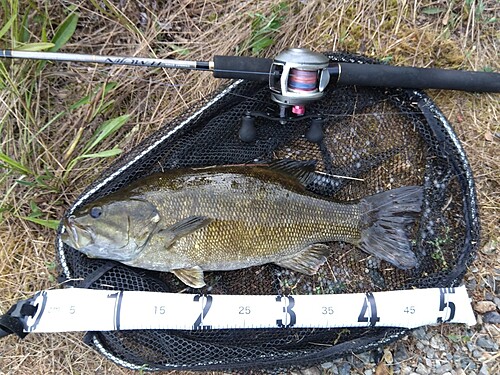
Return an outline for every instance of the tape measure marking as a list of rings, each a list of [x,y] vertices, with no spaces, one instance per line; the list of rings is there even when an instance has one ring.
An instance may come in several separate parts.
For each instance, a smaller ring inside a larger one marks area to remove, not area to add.
[[[240,328],[321,328],[354,327],[399,327],[410,328],[439,323],[465,323],[471,325],[476,323],[465,286],[455,288],[437,288],[350,294],[312,295],[203,295],[129,291],[110,291],[72,288],[68,289],[40,291],[34,296],[31,302],[37,309],[35,316],[24,318],[25,332],[102,331],[136,329],[171,329],[194,330]]]

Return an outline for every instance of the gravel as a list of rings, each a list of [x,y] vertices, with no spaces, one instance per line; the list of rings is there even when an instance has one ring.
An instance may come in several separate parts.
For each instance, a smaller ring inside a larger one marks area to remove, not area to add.
[[[474,278],[465,279],[465,284],[468,288],[469,294],[478,297],[472,304],[475,314],[477,324],[469,327],[461,324],[446,324],[421,327],[412,331],[405,337],[383,348],[383,353],[363,353],[352,355],[346,358],[325,361],[322,365],[293,373],[297,375],[345,375],[349,374],[368,375],[487,375],[495,375],[500,373],[500,269],[495,268],[493,277],[482,277],[478,283]],[[374,363],[374,358],[383,358],[379,363]]]
[[[374,357],[381,357],[370,353],[363,353],[352,355],[346,358],[326,361],[319,366],[294,372],[294,375],[346,375],[350,374],[369,375],[387,375],[391,374],[414,375],[491,375],[500,373],[500,362],[498,358],[500,342],[500,332],[499,327],[486,322],[486,315],[496,312],[486,312],[482,317],[477,315],[478,321],[483,323],[470,327],[453,324],[434,326],[421,327],[412,331],[409,335],[383,349],[382,361],[377,365],[374,361]]]

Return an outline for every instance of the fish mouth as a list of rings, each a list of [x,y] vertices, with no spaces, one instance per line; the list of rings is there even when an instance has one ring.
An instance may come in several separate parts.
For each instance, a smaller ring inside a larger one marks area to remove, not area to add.
[[[63,224],[65,231],[61,234],[61,238],[63,242],[76,249],[79,250],[83,248],[93,241],[94,236],[92,231],[88,227],[81,224],[76,221],[74,214],[63,218]]]

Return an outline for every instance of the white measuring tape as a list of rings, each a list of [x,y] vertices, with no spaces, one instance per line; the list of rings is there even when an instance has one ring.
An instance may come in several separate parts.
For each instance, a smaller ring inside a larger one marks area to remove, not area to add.
[[[472,324],[476,322],[465,286],[454,288],[438,288],[351,294],[275,296],[271,295],[200,295],[131,291],[115,291],[80,289],[49,290],[38,292],[30,302],[36,309],[34,316],[23,318],[24,332],[105,331],[139,329],[178,329],[182,330],[244,328],[282,328],[286,327],[309,328],[358,327],[400,327],[411,328],[444,322]]]

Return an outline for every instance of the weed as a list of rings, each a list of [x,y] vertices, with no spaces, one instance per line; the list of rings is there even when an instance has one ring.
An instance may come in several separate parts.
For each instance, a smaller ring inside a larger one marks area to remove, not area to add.
[[[80,160],[85,159],[105,158],[115,156],[121,153],[123,151],[118,148],[114,148],[107,150],[96,152],[92,152],[96,147],[99,144],[107,138],[118,131],[127,121],[131,115],[123,115],[106,121],[101,124],[92,137],[84,146],[80,155],[72,159],[68,164],[65,171],[63,179],[65,180],[69,174]]]
[[[286,2],[281,2],[271,8],[271,14],[267,15],[260,13],[251,13],[250,16],[252,20],[251,25],[251,35],[249,40],[243,43],[238,52],[244,53],[248,51],[255,55],[257,55],[270,46],[275,42],[274,38],[286,18],[284,12],[289,8]]]
[[[471,336],[466,334],[465,335],[457,334],[448,334],[447,337],[451,342],[456,343],[466,344],[471,340]]]
[[[433,251],[430,256],[437,262],[440,268],[444,269],[448,268],[448,265],[444,255],[444,251],[443,246],[450,242],[450,229],[447,225],[445,228],[445,233],[443,237],[437,237],[433,240],[427,242],[433,245]]]

